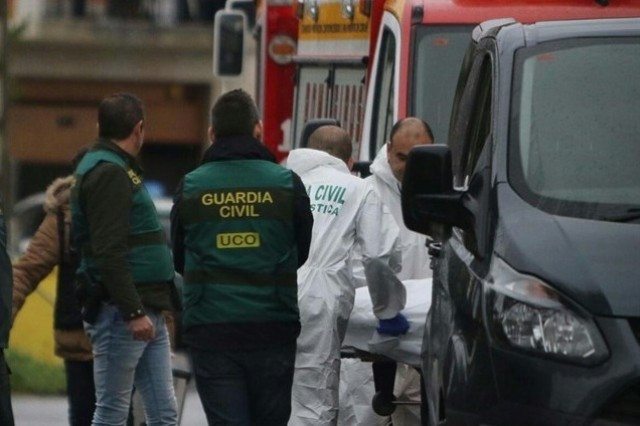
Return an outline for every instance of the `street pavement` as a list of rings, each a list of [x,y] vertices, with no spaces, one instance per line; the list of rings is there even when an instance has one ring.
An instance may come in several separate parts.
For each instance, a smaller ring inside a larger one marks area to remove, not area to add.
[[[12,394],[12,404],[16,426],[68,426],[67,412],[68,404],[65,396],[43,396],[20,394]],[[195,388],[195,380],[191,379],[186,386],[176,386],[176,395],[179,404],[183,395],[184,397],[181,421],[181,425],[188,426],[207,426],[206,417],[199,398]],[[177,371],[190,372],[189,362],[184,352],[176,352],[172,358],[172,363],[175,377]],[[186,384],[185,380],[177,380],[174,384],[179,383]]]
[[[67,399],[63,396],[40,396],[19,394],[15,394],[11,396],[16,426],[68,426],[67,409]],[[207,426],[206,418],[192,380],[187,391],[183,409],[181,425],[188,426]]]

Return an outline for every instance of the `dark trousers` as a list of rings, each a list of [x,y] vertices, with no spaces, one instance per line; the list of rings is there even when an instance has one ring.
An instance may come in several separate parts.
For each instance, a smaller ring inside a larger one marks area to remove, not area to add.
[[[5,426],[14,426],[14,421],[11,400],[10,377],[10,371],[4,357],[4,350],[0,347],[0,425]]]
[[[90,426],[95,408],[95,389],[93,375],[93,361],[73,361],[65,360],[65,367],[67,387],[67,394],[69,406],[69,424],[72,426]]]
[[[192,349],[190,351],[195,377],[197,390],[206,414],[209,426],[287,426],[291,411],[291,392],[294,368],[296,344],[292,343],[267,349],[223,352],[209,352]]]

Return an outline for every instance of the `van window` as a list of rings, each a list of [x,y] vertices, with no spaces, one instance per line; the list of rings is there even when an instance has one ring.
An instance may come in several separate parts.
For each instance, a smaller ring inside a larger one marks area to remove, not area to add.
[[[468,142],[464,149],[463,160],[464,164],[462,168],[464,181],[468,181],[469,177],[473,172],[481,152],[490,133],[491,127],[492,87],[492,69],[490,56],[486,55],[482,60],[479,79],[478,92],[474,101],[474,105],[470,122],[470,128]]]
[[[472,26],[445,26],[423,25],[417,28],[411,71],[411,85],[408,91],[410,109],[409,114],[425,119],[432,128],[436,143],[446,143],[454,94],[463,57],[471,39]]]
[[[465,58],[455,95],[457,108],[452,117],[448,142],[451,149],[454,180],[454,186],[461,188],[466,186],[468,176],[471,172],[476,163],[490,129],[491,115],[491,59],[487,53],[477,53],[471,45]]]
[[[373,124],[370,144],[370,152],[377,153],[382,146],[386,143],[390,134],[394,118],[394,98],[395,94],[394,79],[395,70],[396,40],[394,34],[386,28],[383,33],[379,56],[381,59],[378,65],[377,74],[373,92],[374,100],[372,122]]]
[[[640,67],[640,38],[604,39],[586,39],[547,43],[531,48],[520,49],[516,55],[511,116],[509,176],[516,190],[532,204],[555,214],[580,217],[603,218],[610,212],[625,212],[640,206],[640,139],[640,81],[638,74]]]

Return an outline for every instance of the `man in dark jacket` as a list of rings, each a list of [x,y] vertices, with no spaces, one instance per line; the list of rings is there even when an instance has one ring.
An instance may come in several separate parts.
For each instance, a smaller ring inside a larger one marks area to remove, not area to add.
[[[290,416],[292,383],[297,336],[300,332],[296,271],[307,259],[313,221],[307,194],[299,176],[275,163],[274,157],[260,141],[262,128],[255,103],[242,89],[223,94],[212,108],[209,135],[212,145],[205,153],[202,164],[183,179],[175,196],[172,214],[172,241],[176,270],[184,275],[183,338],[191,353],[197,388],[210,424],[234,424],[272,426],[285,426]]]
[[[11,403],[9,374],[9,370],[4,357],[4,349],[8,347],[9,333],[11,323],[12,289],[12,273],[11,262],[6,249],[6,232],[3,213],[2,204],[0,199],[0,424],[4,426],[14,426],[14,421]]]
[[[91,340],[94,356],[94,375],[96,391],[96,407],[92,425],[126,424],[134,382],[143,399],[148,425],[177,425],[177,410],[173,387],[168,332],[161,311],[172,309],[172,290],[174,274],[170,252],[152,200],[143,184],[142,171],[135,158],[141,149],[144,138],[144,114],[141,101],[133,95],[121,93],[109,96],[100,103],[98,114],[99,139],[83,158],[75,170],[76,182],[71,196],[72,228],[75,245],[80,251],[81,263],[77,273],[88,278],[94,290],[104,289],[105,295],[95,318],[84,318],[92,323],[84,326]]]

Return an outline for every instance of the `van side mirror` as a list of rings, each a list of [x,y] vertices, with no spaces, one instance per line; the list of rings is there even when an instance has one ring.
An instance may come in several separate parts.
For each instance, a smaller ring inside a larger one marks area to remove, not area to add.
[[[221,10],[216,13],[214,21],[213,52],[213,73],[215,77],[235,77],[241,75],[243,70],[244,39],[246,24],[246,17],[243,12],[235,10]]]
[[[452,157],[449,147],[444,145],[426,145],[415,147],[410,151],[402,183],[402,208],[405,225],[411,230],[431,236],[436,239],[442,241],[449,237],[452,225],[468,231],[472,227],[473,219],[471,214],[463,204],[464,193],[453,189]]]

